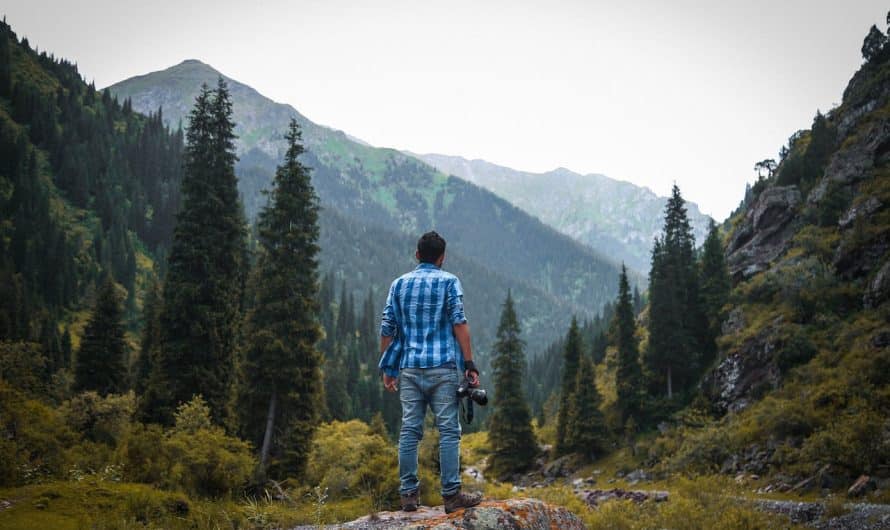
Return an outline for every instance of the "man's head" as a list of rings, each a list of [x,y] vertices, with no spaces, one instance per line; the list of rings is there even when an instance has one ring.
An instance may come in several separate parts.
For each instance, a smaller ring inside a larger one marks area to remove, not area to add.
[[[446,242],[439,234],[434,231],[430,231],[422,235],[418,241],[417,246],[416,257],[420,262],[429,263],[441,267],[445,254]]]

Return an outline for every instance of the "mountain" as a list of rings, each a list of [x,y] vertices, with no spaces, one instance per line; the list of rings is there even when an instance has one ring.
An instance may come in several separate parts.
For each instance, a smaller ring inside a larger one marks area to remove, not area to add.
[[[874,25],[863,49],[866,60],[847,85],[841,104],[826,114],[817,113],[810,128],[793,134],[781,151],[781,159],[772,175],[757,182],[725,225],[725,254],[735,285],[724,308],[718,358],[701,384],[702,397],[693,413],[676,415],[649,452],[662,469],[769,475],[770,491],[846,489],[862,474],[870,485],[890,480],[890,282],[890,44]]]
[[[70,366],[72,347],[76,348],[96,286],[110,273],[125,293],[128,331],[138,331],[140,296],[153,272],[153,258],[166,254],[179,205],[183,142],[181,133],[168,131],[157,114],[144,117],[83,82],[75,64],[35,50],[5,22],[0,22],[0,341],[33,341],[41,344],[49,360],[47,372]]]
[[[224,76],[233,96],[237,139],[239,186],[249,216],[254,216],[265,200],[260,191],[267,187],[283,149],[282,133],[292,116],[301,124],[307,152],[303,161],[313,169],[313,183],[321,199],[322,207],[362,228],[367,237],[354,242],[359,262],[334,261],[341,249],[323,248],[322,261],[324,268],[335,270],[355,289],[365,293],[368,281],[385,290],[393,272],[392,268],[371,278],[361,271],[364,266],[360,256],[382,254],[380,260],[410,265],[414,240],[421,231],[437,229],[449,242],[449,266],[464,262],[468,270],[485,271],[484,277],[499,277],[497,289],[487,284],[480,293],[467,292],[468,303],[483,297],[492,309],[475,313],[484,333],[493,332],[499,313],[497,305],[506,295],[506,287],[517,289],[517,302],[530,345],[542,346],[552,339],[553,329],[539,324],[567,319],[572,313],[589,318],[616,295],[618,264],[555,230],[491,192],[456,177],[452,177],[411,156],[392,149],[377,148],[355,140],[345,133],[315,124],[290,106],[273,102],[245,84]],[[135,110],[146,112],[162,108],[164,119],[171,124],[184,123],[189,107],[203,82],[211,86],[222,74],[206,64],[191,59],[167,69],[122,81],[108,88],[119,100],[130,102]],[[381,242],[382,248],[367,248],[373,238]],[[334,234],[323,222],[322,233]],[[399,234],[398,239],[385,234]]]
[[[425,154],[416,156],[445,173],[459,177],[493,192],[540,219],[545,223],[563,233],[625,263],[636,271],[648,271],[653,240],[661,231],[666,197],[660,197],[647,188],[597,174],[582,175],[563,168],[543,173],[532,173],[497,165],[480,159],[470,160],[461,157],[436,154]],[[696,203],[687,202],[688,213],[698,244],[703,243],[711,217],[701,213]]]

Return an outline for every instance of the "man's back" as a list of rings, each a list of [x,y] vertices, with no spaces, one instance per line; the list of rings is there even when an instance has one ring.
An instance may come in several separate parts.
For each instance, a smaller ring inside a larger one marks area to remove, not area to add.
[[[458,362],[459,350],[453,332],[453,325],[466,323],[462,300],[463,295],[460,282],[456,276],[443,270],[431,263],[420,263],[417,268],[399,277],[391,285],[382,321],[382,334],[395,338],[381,360],[381,368],[395,373],[402,368],[429,368]]]

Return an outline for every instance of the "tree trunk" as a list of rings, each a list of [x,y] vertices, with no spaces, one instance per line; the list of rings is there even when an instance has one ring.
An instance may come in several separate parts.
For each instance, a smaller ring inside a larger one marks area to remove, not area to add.
[[[672,374],[671,367],[670,364],[667,368],[667,395],[668,399],[672,399]]]
[[[264,437],[260,455],[260,467],[264,475],[267,467],[275,418],[277,403],[277,392],[273,391],[270,400]]]

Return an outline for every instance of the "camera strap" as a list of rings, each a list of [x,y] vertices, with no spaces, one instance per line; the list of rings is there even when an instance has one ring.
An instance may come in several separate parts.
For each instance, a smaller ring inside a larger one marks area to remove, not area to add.
[[[471,424],[474,418],[474,407],[473,400],[468,397],[458,400],[461,414],[463,416],[465,424]]]

